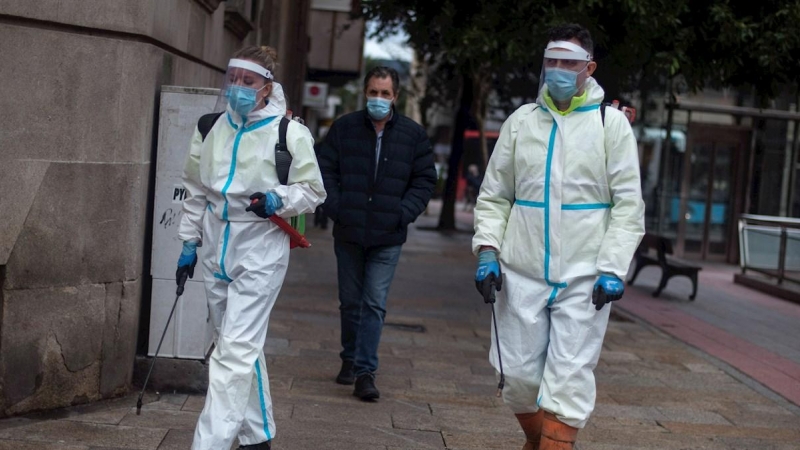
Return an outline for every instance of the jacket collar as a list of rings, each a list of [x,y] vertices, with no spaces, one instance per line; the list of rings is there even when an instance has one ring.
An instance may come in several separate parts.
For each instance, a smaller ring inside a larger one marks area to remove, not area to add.
[[[398,121],[399,115],[394,105],[392,105],[391,117],[387,123],[386,122],[385,128],[391,127]],[[365,123],[370,129],[374,129],[374,125],[372,120],[366,108],[362,111]]]

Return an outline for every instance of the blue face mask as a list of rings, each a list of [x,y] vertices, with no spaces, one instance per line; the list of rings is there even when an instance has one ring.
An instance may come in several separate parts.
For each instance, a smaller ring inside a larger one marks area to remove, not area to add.
[[[244,117],[256,107],[257,103],[257,94],[263,87],[259,90],[237,85],[232,85],[227,88],[226,97],[232,110]]]
[[[369,114],[372,119],[377,120],[381,120],[387,117],[390,113],[392,104],[390,100],[378,97],[369,97],[367,100],[367,109]]]
[[[579,72],[575,72],[568,70],[556,68],[549,68],[545,70],[545,81],[550,95],[553,100],[560,101],[565,101],[569,100],[578,92],[577,79]]]

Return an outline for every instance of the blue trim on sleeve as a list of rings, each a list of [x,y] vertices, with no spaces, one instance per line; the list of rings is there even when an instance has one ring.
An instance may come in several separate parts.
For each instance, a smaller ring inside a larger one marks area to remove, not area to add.
[[[606,209],[611,208],[611,204],[607,203],[589,203],[585,204],[570,204],[562,205],[561,210],[583,210],[602,209]]]

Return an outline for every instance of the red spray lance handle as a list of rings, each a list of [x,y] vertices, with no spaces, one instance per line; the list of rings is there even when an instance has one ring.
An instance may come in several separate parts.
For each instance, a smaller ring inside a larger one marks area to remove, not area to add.
[[[637,110],[630,106],[620,106],[620,102],[617,100],[613,100],[611,104],[612,107],[619,110],[624,114],[632,125],[635,121]]]
[[[291,248],[297,247],[306,248],[310,247],[311,245],[307,239],[281,217],[274,215],[269,216],[269,220],[271,221],[289,235],[291,243]],[[255,199],[251,203],[255,203],[259,200]]]
[[[311,246],[310,242],[294,228],[282,218],[273,214],[269,219],[289,235],[292,247],[298,246],[296,247],[307,248]]]

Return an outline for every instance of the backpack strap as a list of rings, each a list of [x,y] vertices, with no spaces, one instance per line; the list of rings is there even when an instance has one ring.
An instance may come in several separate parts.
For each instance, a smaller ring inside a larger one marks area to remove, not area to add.
[[[275,157],[276,169],[279,181],[284,185],[288,184],[289,169],[292,161],[292,157],[287,145],[287,132],[289,121],[286,117],[282,117],[279,126],[279,137],[278,142],[275,147]]]
[[[219,112],[220,113],[212,113],[201,116],[198,122],[197,128],[201,135],[203,142],[206,137],[218,119],[223,113]]]
[[[609,104],[604,102],[603,104],[602,102],[600,106],[601,122],[604,128],[605,122],[605,112],[606,106]]]
[[[619,104],[616,100],[614,103],[609,103],[605,102],[600,104],[601,121],[604,127],[605,123],[605,109],[608,105],[620,111],[625,115],[631,125],[634,123],[636,115],[636,109],[632,107],[628,106],[619,106]]]

